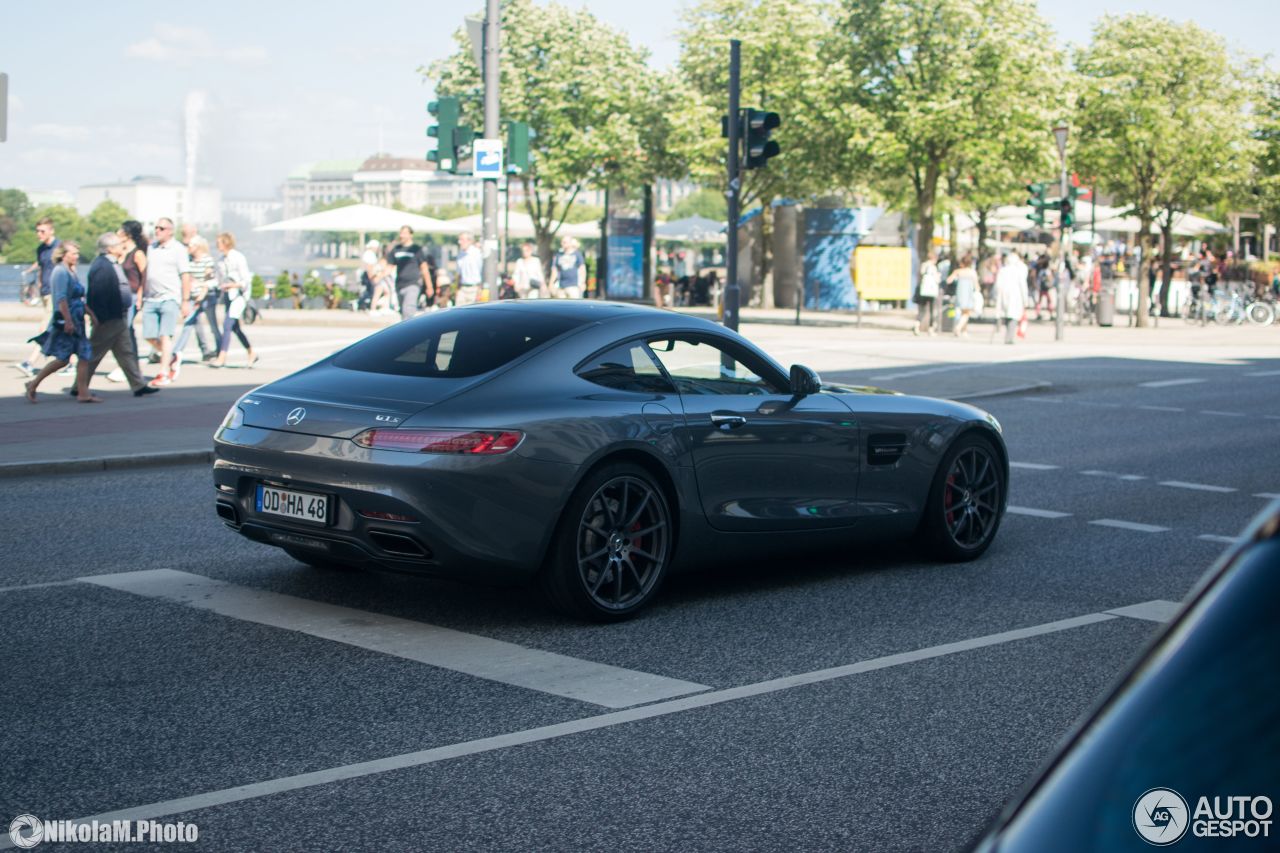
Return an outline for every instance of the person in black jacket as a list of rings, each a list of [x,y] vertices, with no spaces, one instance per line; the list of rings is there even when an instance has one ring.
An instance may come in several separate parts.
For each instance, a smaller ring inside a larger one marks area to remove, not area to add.
[[[135,397],[156,393],[159,389],[148,385],[141,374],[127,317],[134,296],[121,264],[125,245],[116,233],[105,233],[97,241],[98,255],[89,268],[86,303],[94,320],[90,340],[92,359],[82,360],[78,363],[77,390],[82,397],[88,395],[88,386],[98,365],[108,352],[112,353],[123,372]]]

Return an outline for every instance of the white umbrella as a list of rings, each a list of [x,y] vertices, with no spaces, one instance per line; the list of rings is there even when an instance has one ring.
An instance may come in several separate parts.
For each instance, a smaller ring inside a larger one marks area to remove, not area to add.
[[[1225,225],[1188,213],[1174,215],[1172,233],[1176,236],[1194,236],[1210,233],[1224,233],[1229,230]],[[1142,227],[1138,216],[1117,216],[1097,221],[1097,230],[1137,234]],[[1160,227],[1154,221],[1151,227],[1151,233],[1160,233]]]
[[[726,223],[699,216],[692,216],[659,224],[655,228],[655,235],[657,239],[685,242],[708,243],[727,243]]]
[[[351,232],[368,233],[395,233],[404,225],[410,226],[415,232],[438,233],[451,233],[440,230],[446,223],[442,220],[389,208],[366,204],[356,204],[310,214],[258,227],[255,231]]]
[[[509,216],[509,232],[507,214],[500,210],[498,214],[498,234],[509,233],[512,238],[530,238],[536,235],[533,219],[528,213],[512,211]],[[478,237],[483,231],[483,219],[480,213],[444,221],[433,233],[458,235],[467,231]],[[588,239],[599,239],[599,226],[597,222],[590,221],[581,223],[562,223],[556,232],[557,237],[569,236]]]

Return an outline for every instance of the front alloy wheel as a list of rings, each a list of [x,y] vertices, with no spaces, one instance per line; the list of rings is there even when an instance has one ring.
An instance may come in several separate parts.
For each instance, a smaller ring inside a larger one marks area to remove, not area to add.
[[[990,544],[999,526],[1004,506],[1004,473],[998,455],[988,440],[977,436],[965,436],[958,440],[944,458],[925,510],[924,527],[930,543],[938,554],[947,560],[970,560],[982,554]]]

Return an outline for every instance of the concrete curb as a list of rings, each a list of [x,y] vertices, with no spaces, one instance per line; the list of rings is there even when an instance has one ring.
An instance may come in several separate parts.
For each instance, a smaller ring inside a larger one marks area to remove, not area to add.
[[[40,460],[0,464],[0,478],[50,474],[79,473],[190,464],[211,463],[213,459],[213,449],[200,450],[188,450],[128,455],[118,455],[65,460]]]

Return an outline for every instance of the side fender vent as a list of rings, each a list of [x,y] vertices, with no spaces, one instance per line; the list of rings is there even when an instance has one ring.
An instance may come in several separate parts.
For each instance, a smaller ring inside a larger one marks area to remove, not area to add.
[[[908,444],[906,435],[901,433],[881,433],[869,435],[867,442],[868,464],[874,466],[891,465],[897,462],[904,454]]]

